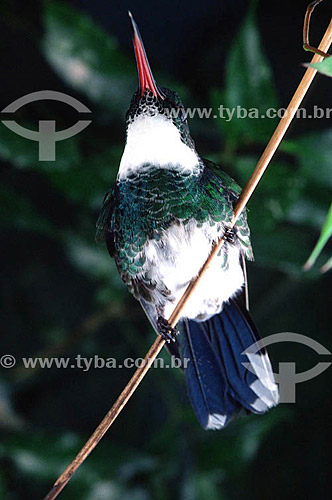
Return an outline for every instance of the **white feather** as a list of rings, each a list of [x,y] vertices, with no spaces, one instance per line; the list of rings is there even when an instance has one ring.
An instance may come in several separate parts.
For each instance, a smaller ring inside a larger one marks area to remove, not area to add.
[[[158,115],[150,116],[143,114],[137,117],[133,122],[128,125],[127,134],[127,141],[120,164],[118,177],[122,179],[145,164],[150,164],[156,167],[167,168],[176,166],[183,171],[189,170],[190,171],[196,170],[199,164],[199,159],[195,151],[182,142],[179,131],[170,119],[163,115]]]
[[[220,237],[225,229],[221,223],[211,226],[208,222],[199,227],[193,219],[186,225],[175,223],[166,230],[159,241],[150,239],[142,250],[147,259],[141,275],[147,274],[151,281],[166,287],[172,294],[166,299],[158,285],[153,293],[155,302],[163,312],[164,318],[169,316],[191,280],[196,276],[211,251],[212,243]],[[193,172],[200,167],[198,153],[182,142],[179,130],[167,116],[158,114],[140,114],[133,122],[129,123],[127,131],[127,140],[119,169],[118,178],[123,179],[146,164],[152,165],[156,168],[177,168],[181,171]],[[221,310],[222,304],[235,294],[244,285],[244,277],[239,261],[239,248],[235,246],[228,246],[227,266],[223,270],[224,246],[220,256],[214,259],[184,310],[183,316],[203,320]]]
[[[164,317],[168,318],[181,297],[189,283],[198,273],[211,251],[212,243],[217,240],[223,232],[222,224],[211,225],[207,222],[201,227],[197,227],[197,222],[193,220],[185,225],[174,224],[166,230],[161,241],[149,240],[144,249],[146,260],[143,272],[147,271],[151,280],[164,285],[171,291],[171,301],[167,300],[156,288],[154,298],[164,309],[163,313]],[[197,288],[185,307],[182,316],[194,319],[204,319],[220,311],[223,303],[235,294],[244,285],[244,276],[239,260],[239,247],[228,245],[227,266],[223,268],[225,246],[221,250],[221,254],[214,259],[198,285]]]
[[[264,411],[269,408],[278,404],[279,398],[278,386],[275,382],[273,371],[268,355],[265,353],[259,353],[251,352],[252,345],[241,354],[245,354],[250,362],[242,364],[258,377],[249,387],[257,394],[258,398],[257,402],[260,406],[265,404],[266,406]],[[256,402],[251,405],[258,412],[259,408],[255,406]]]
[[[209,415],[208,422],[206,426],[206,429],[215,430],[217,430],[225,426],[227,417],[227,415],[218,414],[214,413]]]

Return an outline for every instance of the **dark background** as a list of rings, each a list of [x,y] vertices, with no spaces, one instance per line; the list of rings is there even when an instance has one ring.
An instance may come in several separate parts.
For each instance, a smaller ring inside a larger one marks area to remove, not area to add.
[[[128,369],[24,369],[21,357],[98,357],[119,359],[143,357],[155,337],[138,305],[124,287],[107,252],[94,242],[95,224],[103,195],[115,178],[124,143],[124,114],[138,82],[126,9],[130,8],[138,22],[157,81],[179,91],[186,106],[242,105],[261,109],[286,106],[303,74],[302,62],[310,62],[310,55],[302,50],[302,28],[306,2],[258,2],[255,17],[248,21],[249,1],[138,2],[84,1],[71,2],[0,1],[1,22],[1,109],[27,93],[48,89],[66,93],[82,101],[92,112],[92,124],[77,136],[57,144],[56,162],[38,162],[38,144],[15,135],[0,123],[1,213],[1,300],[2,304],[1,353],[17,357],[16,367],[1,370],[0,393],[0,499],[18,500],[42,498],[110,407],[133,372]],[[325,499],[331,489],[331,371],[296,388],[296,404],[282,404],[265,416],[241,418],[221,432],[205,432],[199,427],[189,405],[181,372],[175,369],[153,369],[100,445],[62,493],[60,498],[93,500],[202,499]],[[263,336],[290,330],[314,338],[331,351],[330,305],[331,275],[318,272],[330,254],[326,248],[311,271],[305,273],[302,268],[317,240],[330,203],[332,155],[331,119],[295,119],[285,140],[249,204],[249,218],[256,261],[248,266],[252,314]],[[277,122],[273,120],[237,120],[230,122],[194,118],[189,124],[199,153],[222,164],[226,171],[244,185]],[[66,104],[46,101],[26,105],[14,115],[17,122],[36,131],[40,119],[55,119],[58,131],[76,123],[78,114]],[[270,353],[275,366],[281,361],[295,361],[298,373],[323,360],[309,348],[290,344],[271,346]],[[307,109],[332,107],[331,79],[318,75],[304,102]],[[314,11],[311,41],[318,44],[331,16],[331,1],[326,1]]]

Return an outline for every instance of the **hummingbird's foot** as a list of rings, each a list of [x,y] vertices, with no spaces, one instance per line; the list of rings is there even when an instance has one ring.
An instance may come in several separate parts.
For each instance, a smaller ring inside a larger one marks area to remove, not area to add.
[[[226,227],[225,230],[223,237],[225,241],[231,244],[234,244],[235,238],[235,233],[233,229],[229,228]]]
[[[159,333],[162,337],[167,343],[174,342],[175,342],[176,338],[176,335],[180,332],[176,329],[178,328],[173,328],[164,317],[160,316],[159,315],[157,322],[158,329]]]

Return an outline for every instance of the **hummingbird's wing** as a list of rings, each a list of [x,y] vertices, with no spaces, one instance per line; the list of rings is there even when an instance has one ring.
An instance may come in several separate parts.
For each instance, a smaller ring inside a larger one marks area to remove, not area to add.
[[[110,242],[114,240],[113,236],[113,232],[112,217],[115,203],[116,185],[115,183],[107,192],[104,198],[102,208],[97,221],[96,225],[97,229],[96,234],[96,241],[99,243],[105,243],[106,238]],[[112,257],[114,256],[114,245],[107,245],[109,252]],[[110,238],[107,238],[109,234]]]
[[[233,179],[221,169],[221,167],[217,165],[213,162],[207,159],[203,159],[204,167],[213,172],[216,176],[220,178],[222,182],[233,195],[237,198],[240,194],[242,189],[241,188],[236,182],[234,179]]]
[[[105,195],[101,211],[96,224],[97,229],[96,234],[96,241],[102,243],[106,241],[108,250],[112,257],[115,255],[114,234],[116,232],[116,228],[112,219],[114,208],[117,201],[116,196],[118,195],[116,182]],[[158,334],[159,332],[157,324],[157,319],[158,319],[155,305],[145,299],[141,294],[138,298],[142,308],[156,333]],[[171,344],[166,346],[170,354],[180,359],[179,347],[177,341]]]
[[[240,186],[227,174],[217,165],[207,159],[203,159],[206,175],[214,180],[213,185],[221,186],[220,187],[226,197],[227,192],[228,201],[234,206],[242,190]],[[234,228],[236,231],[236,235],[242,246],[242,252],[249,261],[254,259],[250,239],[250,231],[247,223],[246,210],[244,210],[236,222]]]

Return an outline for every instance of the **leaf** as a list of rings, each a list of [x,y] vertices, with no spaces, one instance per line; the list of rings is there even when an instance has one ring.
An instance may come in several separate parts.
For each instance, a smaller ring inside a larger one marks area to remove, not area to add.
[[[285,220],[290,208],[299,198],[303,190],[304,180],[298,174],[294,167],[286,162],[274,161],[265,174],[254,195],[249,202],[249,221],[251,229],[255,232],[265,233],[274,230],[277,223]],[[252,156],[237,156],[234,161],[234,165],[241,185],[245,185],[257,162],[257,158]]]
[[[281,151],[293,154],[298,158],[301,170],[300,174],[306,178],[314,181],[325,188],[332,187],[332,156],[331,152],[332,138],[332,130],[322,130],[324,131],[314,132],[298,138],[283,141],[279,148]]]
[[[310,250],[310,235],[301,228],[289,225],[278,225],[275,229],[267,234],[252,233],[252,240],[255,258],[259,264],[273,269],[282,271],[284,273],[297,277],[303,276],[303,263]],[[308,278],[316,278],[319,273],[312,271]]]
[[[330,200],[330,189],[326,189],[326,185],[315,189],[310,176],[316,178],[321,183],[319,172],[326,169],[331,160],[329,155],[325,153],[330,133],[328,132],[322,142],[322,146],[318,148],[318,154],[314,155],[307,149],[305,137],[287,143],[286,151],[295,155],[299,162],[300,168],[292,163],[273,161],[257,188],[256,195],[252,197],[248,205],[248,219],[251,230],[255,258],[261,263],[271,268],[278,269],[289,274],[301,275],[303,263],[311,249],[310,235],[306,226],[316,228],[321,227],[325,219],[326,199]],[[237,176],[241,185],[245,184],[257,161],[256,156],[241,156],[235,158],[233,164],[236,170]],[[307,141],[312,147],[312,142],[319,141],[318,135],[312,133]],[[309,277],[318,277],[318,271],[313,271]],[[301,241],[300,248],[296,241]],[[309,162],[312,168],[307,168]],[[314,162],[314,158],[319,161]],[[291,223],[286,226],[286,222]]]
[[[304,65],[311,67],[315,69],[320,73],[330,77],[332,77],[332,57],[327,57],[321,62],[315,63],[311,63]]]
[[[332,257],[330,257],[330,259],[320,268],[320,272],[323,273],[324,273],[330,270],[331,268],[332,270]]]
[[[121,54],[117,42],[87,16],[79,10],[61,2],[45,1],[44,6],[44,17],[45,33],[42,45],[43,52],[48,61],[61,78],[78,91],[83,93],[96,103],[113,111],[123,114],[128,106],[128,97],[133,91],[132,77],[135,73],[134,63]]]
[[[263,52],[256,23],[255,9],[253,4],[233,43],[226,67],[225,91],[221,93],[214,91],[213,98],[215,108],[222,104],[229,109],[229,113],[234,112],[232,120],[225,109],[224,119],[220,118],[219,123],[228,140],[236,144],[243,142],[250,143],[267,140],[275,127],[276,119],[265,118],[268,108],[278,108],[278,102],[272,77],[272,72]]]
[[[320,254],[332,234],[332,202],[327,215],[325,223],[323,227],[319,238],[309,258],[305,264],[303,269],[307,270],[311,268],[314,264],[317,258]],[[329,268],[329,262],[326,267]],[[325,268],[326,264],[324,267]]]

